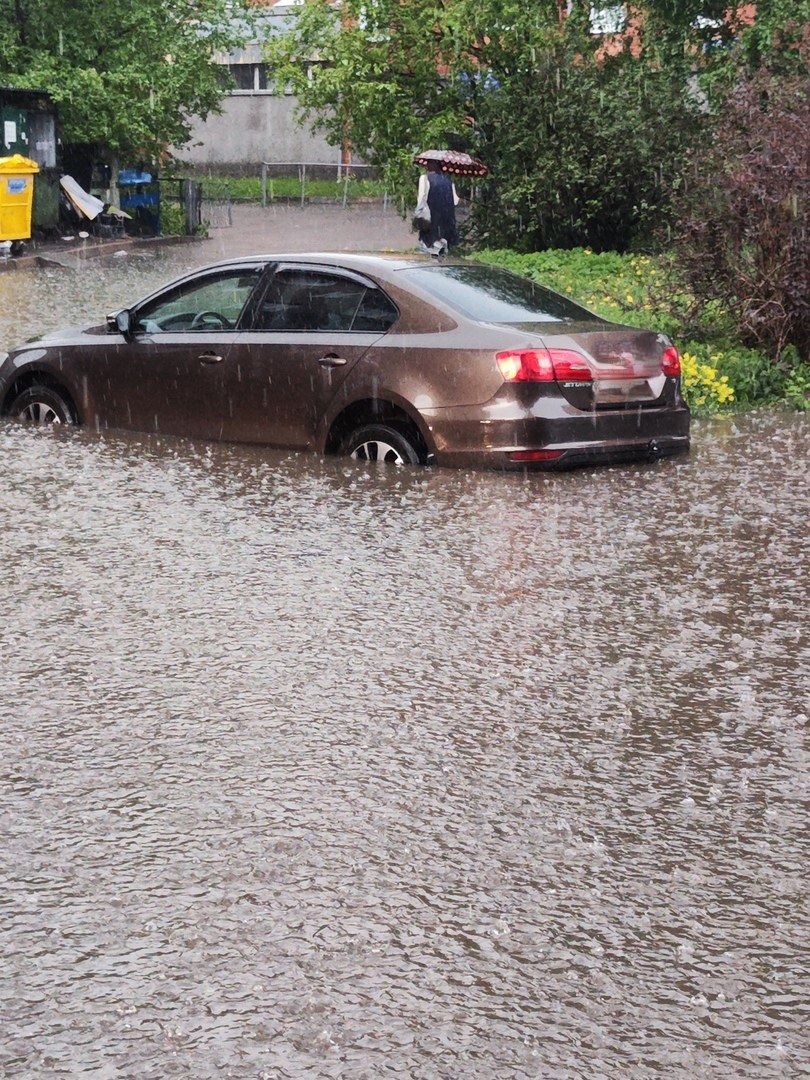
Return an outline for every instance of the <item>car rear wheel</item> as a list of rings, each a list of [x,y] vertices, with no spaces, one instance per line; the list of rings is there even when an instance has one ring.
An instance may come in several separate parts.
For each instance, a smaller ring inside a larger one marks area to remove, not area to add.
[[[25,390],[14,399],[7,413],[12,417],[24,423],[38,426],[47,425],[76,424],[76,419],[72,407],[62,395],[50,387],[42,385],[35,385]]]
[[[357,460],[379,462],[390,464],[419,464],[421,460],[420,455],[413,441],[402,431],[386,424],[369,424],[358,428],[345,439],[341,447],[341,453]]]

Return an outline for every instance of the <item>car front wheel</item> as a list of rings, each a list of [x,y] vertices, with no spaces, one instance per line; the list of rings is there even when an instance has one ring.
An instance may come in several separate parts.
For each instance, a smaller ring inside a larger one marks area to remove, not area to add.
[[[38,426],[49,425],[76,424],[76,419],[71,406],[56,390],[44,385],[35,385],[25,390],[14,399],[8,411],[8,415],[24,423]]]
[[[345,439],[341,447],[341,453],[354,459],[364,461],[383,462],[387,464],[410,465],[419,464],[422,459],[416,446],[407,435],[398,429],[385,424],[370,424],[358,428]]]

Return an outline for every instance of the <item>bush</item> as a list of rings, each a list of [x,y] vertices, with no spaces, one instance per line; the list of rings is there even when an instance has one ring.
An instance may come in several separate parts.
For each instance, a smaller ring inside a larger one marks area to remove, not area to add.
[[[170,201],[164,198],[161,202],[160,215],[160,224],[161,234],[167,236],[184,235],[186,231],[185,214],[183,208],[179,203]]]
[[[777,76],[764,67],[751,76],[741,76],[721,102],[716,119],[713,144],[693,159],[689,182],[680,197],[681,221],[676,249],[680,273],[692,293],[737,314],[737,332],[743,344],[761,348],[777,363],[788,346],[793,346],[802,360],[810,361],[810,261],[806,247],[810,229],[810,37],[796,52],[799,70]]]
[[[525,254],[504,250],[483,251],[472,257],[504,266],[568,295],[603,317],[629,325],[649,327],[654,320],[657,330],[680,338],[682,327],[675,308],[668,303],[677,291],[670,281],[667,263],[663,259],[644,255],[621,255],[614,252],[595,253],[588,249],[579,248],[568,250],[554,250]]]
[[[791,371],[786,380],[784,397],[787,404],[796,409],[802,411],[810,411],[810,364],[802,364],[797,366]]]
[[[477,152],[492,168],[485,198],[474,206],[476,233],[487,246],[505,245],[525,251],[586,246],[600,252],[653,249],[660,234],[675,221],[671,200],[682,175],[687,149],[700,143],[705,121],[694,95],[688,93],[677,71],[653,65],[626,48],[615,55],[588,55],[581,52],[581,42],[573,38],[538,56],[476,100],[476,120],[481,140]]]
[[[729,375],[720,375],[717,367],[712,365],[722,361],[722,353],[711,353],[707,359],[701,359],[697,349],[693,346],[694,351],[683,353],[681,357],[682,371],[682,391],[685,398],[694,409],[710,412],[720,411],[734,400],[735,392],[729,381]]]

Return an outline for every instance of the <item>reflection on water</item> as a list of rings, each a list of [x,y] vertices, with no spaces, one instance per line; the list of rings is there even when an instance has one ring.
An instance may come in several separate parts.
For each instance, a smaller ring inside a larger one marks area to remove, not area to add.
[[[808,669],[807,420],[783,415],[696,424],[696,449],[687,461],[526,478],[449,471],[364,469],[353,463],[244,448],[0,426],[0,520],[4,581],[0,606],[0,815],[4,831],[0,901],[0,1074],[9,1077],[447,1078],[800,1077],[810,1071],[807,955]]]
[[[400,1076],[797,1075],[810,1064],[802,1020],[806,1002],[807,655],[804,424],[752,421],[748,433],[703,425],[689,463],[531,479],[417,471],[366,472],[346,463],[228,448],[3,429],[4,662],[1,676],[6,892],[2,899],[4,1075]]]

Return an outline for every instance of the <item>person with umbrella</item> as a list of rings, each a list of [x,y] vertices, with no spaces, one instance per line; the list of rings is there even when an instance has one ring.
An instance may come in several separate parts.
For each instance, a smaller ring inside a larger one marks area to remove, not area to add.
[[[434,160],[427,160],[424,165],[425,170],[419,178],[417,197],[417,206],[426,205],[430,213],[430,222],[418,231],[420,247],[425,251],[435,255],[443,254],[452,246],[458,243],[458,238],[455,209],[458,202],[458,196],[450,176],[441,169],[441,164]]]
[[[426,150],[415,156],[415,163],[427,170],[420,177],[417,195],[417,219],[421,208],[428,207],[430,221],[418,226],[420,247],[432,254],[441,255],[458,242],[455,207],[458,203],[458,197],[451,177],[457,175],[468,177],[483,177],[489,169],[479,160],[465,153],[448,150]]]

